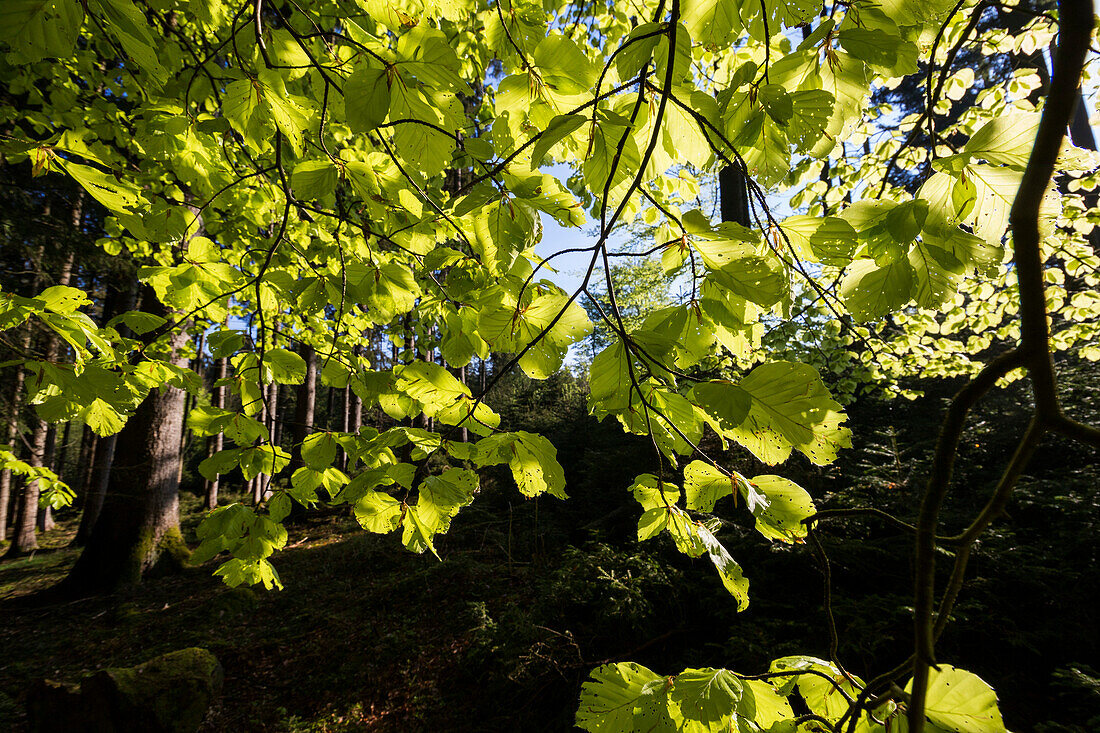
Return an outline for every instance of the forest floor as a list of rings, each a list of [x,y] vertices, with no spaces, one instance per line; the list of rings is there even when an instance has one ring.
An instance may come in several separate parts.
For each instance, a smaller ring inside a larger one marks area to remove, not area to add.
[[[27,558],[0,564],[0,731],[24,726],[24,696],[31,682],[39,677],[74,682],[87,672],[110,666],[130,666],[175,649],[201,645],[215,653],[225,668],[225,687],[202,729],[211,731],[464,730],[513,730],[518,707],[552,705],[560,712],[549,719],[530,709],[527,718],[541,719],[545,730],[567,730],[578,683],[587,671],[576,665],[575,673],[551,681],[552,691],[486,683],[479,676],[485,652],[486,606],[505,598],[520,604],[528,589],[524,564],[508,563],[507,548],[494,545],[452,548],[444,562],[403,551],[393,537],[370,536],[346,516],[329,516],[293,526],[288,547],[275,558],[286,590],[230,589],[211,573],[218,561],[174,575],[151,579],[126,598],[95,598],[59,605],[34,605],[33,594],[62,580],[80,552],[68,546],[76,530],[74,520],[64,521],[40,539],[43,549]],[[193,533],[198,507],[186,507],[184,533]]]

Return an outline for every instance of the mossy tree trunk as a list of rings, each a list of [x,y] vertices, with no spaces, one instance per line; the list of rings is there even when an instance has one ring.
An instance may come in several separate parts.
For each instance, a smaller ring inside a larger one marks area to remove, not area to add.
[[[63,594],[76,597],[116,591],[134,585],[155,568],[177,569],[189,553],[180,533],[178,494],[181,456],[179,450],[184,419],[185,393],[173,386],[151,391],[118,435],[113,463],[100,514],[90,533],[80,558],[59,589]],[[177,353],[187,340],[186,329],[181,329],[172,337],[172,348]],[[186,366],[186,359],[175,359],[177,365]]]

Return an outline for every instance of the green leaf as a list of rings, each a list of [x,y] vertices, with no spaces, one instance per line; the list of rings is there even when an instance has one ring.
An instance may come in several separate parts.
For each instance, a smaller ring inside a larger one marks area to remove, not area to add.
[[[320,471],[330,467],[335,459],[338,445],[332,433],[322,432],[308,436],[302,444],[301,450],[302,458],[308,467]]]
[[[838,217],[816,217],[800,215],[789,217],[781,222],[781,227],[796,248],[808,259],[815,259],[825,264],[843,266],[849,264],[851,256],[858,244],[858,235],[850,223]]]
[[[651,474],[640,474],[629,489],[644,511],[659,508],[665,509],[675,505],[679,500],[681,490],[674,484],[660,481],[657,477]]]
[[[794,114],[794,106],[792,97],[782,85],[776,84],[764,84],[759,89],[759,99],[764,109],[772,120],[779,125],[785,127],[791,120]]]
[[[650,22],[641,24],[635,28],[625,37],[615,60],[616,66],[620,79],[627,80],[637,76],[644,65],[652,59],[653,53],[660,39],[658,34],[661,29],[659,24]]]
[[[375,129],[384,122],[389,112],[391,100],[389,74],[386,69],[361,66],[346,80],[344,88],[344,103],[348,124],[354,132],[365,133]]]
[[[896,242],[903,243],[912,242],[918,235],[923,227],[928,214],[928,203],[918,198],[914,200],[900,204],[892,208],[886,215],[884,221],[887,230]]]
[[[733,430],[744,422],[752,406],[752,396],[739,386],[727,381],[698,382],[691,390],[692,397],[697,404],[716,421],[720,429]]]
[[[520,493],[532,498],[546,492],[562,499],[568,498],[564,492],[565,482],[564,470],[558,462],[556,448],[543,436],[522,431],[514,433],[516,438],[511,445],[511,457],[508,462]]]
[[[589,369],[589,400],[592,405],[608,411],[626,409],[630,403],[630,382],[629,364],[626,349],[622,341],[617,340],[598,354],[593,360]]]
[[[129,311],[111,319],[106,325],[112,327],[119,323],[121,323],[128,327],[137,335],[142,335],[152,331],[167,323],[166,319],[157,315],[136,311]]]
[[[100,437],[111,435],[120,431],[125,423],[125,418],[103,399],[97,398],[80,411],[80,418]]]
[[[266,589],[283,589],[283,585],[273,565],[265,559],[242,560],[236,557],[222,564],[213,574],[221,577],[228,586],[235,587],[243,584],[250,585],[263,584]]]
[[[737,707],[738,714],[744,718],[754,721],[762,730],[776,730],[775,724],[781,721],[789,721],[794,715],[791,706],[786,697],[780,694],[773,685],[763,681],[755,680],[743,680],[742,685],[742,696]]]
[[[873,259],[858,259],[851,264],[841,284],[841,297],[845,306],[858,321],[871,320],[901,309],[913,297],[913,269],[907,259],[901,259],[880,267]]]
[[[785,297],[789,287],[789,274],[779,261],[769,258],[752,256],[734,260],[721,268],[712,272],[715,282],[752,302],[769,308]]]
[[[812,712],[832,721],[836,721],[849,710],[848,700],[838,692],[838,688],[844,691],[850,699],[858,696],[859,690],[837,667],[829,662],[810,656],[788,656],[773,661],[769,670],[776,671],[810,670],[820,674],[803,674],[787,678],[780,690],[789,692],[792,686],[797,686],[799,693]]]
[[[743,28],[739,15],[739,5],[721,0],[685,0],[682,4],[682,19],[693,39],[702,45],[709,47],[721,47],[727,45],[734,32]]]
[[[47,57],[65,58],[72,54],[84,15],[83,9],[77,0],[8,0],[0,4],[0,38],[30,61],[35,62]]]
[[[61,315],[71,315],[79,309],[91,303],[86,293],[79,289],[66,286],[51,286],[40,293],[35,299],[42,301],[48,310]]]
[[[276,522],[280,522],[288,516],[292,507],[292,501],[289,495],[285,492],[277,492],[269,501],[267,507],[268,513],[272,521]]]
[[[421,361],[417,361],[402,368],[399,374],[398,387],[410,396],[424,405],[425,413],[430,416],[460,400],[471,395],[470,390],[441,365]]]
[[[168,74],[162,65],[145,15],[129,0],[89,0],[93,9],[97,7],[107,19],[107,29],[117,39],[131,59],[154,80],[160,85],[167,80]]]
[[[962,263],[950,253],[932,245],[917,244],[911,248],[908,259],[914,274],[914,300],[923,308],[934,308],[943,304],[956,292],[957,278],[964,269]]]
[[[141,206],[143,200],[137,189],[130,184],[100,171],[95,168],[55,158],[69,175],[74,179],[94,198],[110,210],[117,213],[126,213]]]
[[[270,371],[272,380],[282,384],[303,384],[306,374],[306,365],[304,359],[299,355],[284,348],[275,348],[264,351],[263,363]]]
[[[1040,114],[1028,112],[1009,112],[997,116],[986,123],[974,133],[964,147],[964,152],[974,157],[981,158],[990,162],[1008,165],[1021,170],[1027,165],[1039,124]]]
[[[925,716],[928,721],[942,729],[959,733],[1002,733],[1006,730],[997,703],[996,694],[990,686],[974,674],[948,665],[940,665],[940,669],[930,668],[925,711]],[[906,692],[911,692],[912,685],[911,681],[906,687]]]
[[[751,478],[752,485],[763,494],[766,501],[757,506],[753,513],[756,518],[756,528],[765,538],[791,543],[803,541],[807,534],[807,528],[802,522],[816,512],[811,496],[802,488],[790,480],[780,476],[770,475],[761,475]]]
[[[237,467],[240,459],[241,449],[230,449],[220,451],[200,462],[198,469],[201,475],[208,480],[213,480],[220,474],[227,473]]]
[[[976,164],[967,167],[965,174],[975,187],[975,202],[973,210],[964,220],[972,224],[975,234],[990,243],[999,245],[1007,230],[1011,208],[1018,190],[1022,173],[1011,168]]]
[[[466,469],[448,468],[436,476],[430,476],[418,487],[419,495],[416,505],[405,512],[405,533],[403,541],[410,550],[420,553],[428,548],[435,552],[431,538],[436,534],[446,532],[454,515],[464,506],[471,502],[478,487],[479,480],[477,474]]]
[[[211,355],[215,358],[224,358],[232,355],[243,348],[245,341],[245,335],[243,331],[237,330],[220,330],[210,332],[207,337],[207,342],[211,351]]]
[[[294,169],[291,176],[291,185],[295,198],[304,201],[324,198],[334,192],[338,178],[338,171],[331,161],[325,160],[306,161],[297,165]]]
[[[900,37],[878,28],[865,28],[853,27],[842,29],[837,35],[841,47],[853,57],[879,68],[894,76],[903,76],[914,72],[918,69],[912,59],[916,54],[912,44]]]
[[[718,572],[723,584],[726,589],[735,599],[738,612],[745,610],[749,604],[749,581],[745,578],[739,565],[706,526],[697,526],[696,530],[698,538]]]
[[[295,151],[300,154],[303,134],[309,126],[309,117],[307,112],[286,90],[283,76],[275,69],[261,69],[258,74],[260,85],[260,91],[278,130],[282,133]]]
[[[688,509],[705,512],[711,512],[718,500],[733,493],[736,479],[733,475],[726,475],[710,464],[697,460],[691,462],[684,470],[684,490],[686,498],[686,505]]]
[[[697,669],[689,668],[675,676],[668,698],[677,706],[682,717],[687,720],[699,723],[709,730],[715,730],[728,727],[743,693],[743,685],[736,675],[728,670],[708,668]]]
[[[552,147],[584,125],[586,118],[580,115],[559,115],[552,118],[549,124],[532,148],[531,156],[533,164],[538,165]]]
[[[824,90],[799,90],[790,94],[793,108],[793,114],[787,128],[787,136],[798,152],[809,152],[822,137],[828,127],[830,119],[833,114],[836,100],[832,94]]]
[[[374,491],[369,491],[357,500],[353,508],[356,519],[363,528],[374,533],[386,534],[397,529],[401,522],[402,514],[402,504],[387,493]]]
[[[833,401],[815,369],[808,365],[782,361],[761,364],[740,382],[739,387],[750,395],[752,402],[746,420],[730,432],[732,436],[765,463],[775,464],[786,460],[794,446],[817,465],[825,465],[835,460],[840,447],[850,447],[850,431],[840,425],[846,418],[839,404]]]
[[[644,666],[631,662],[602,665],[590,673],[590,678],[582,686],[579,705],[575,721],[577,726],[591,733],[605,733],[613,731],[635,731],[634,722],[635,710],[642,698],[647,684],[662,679]]]

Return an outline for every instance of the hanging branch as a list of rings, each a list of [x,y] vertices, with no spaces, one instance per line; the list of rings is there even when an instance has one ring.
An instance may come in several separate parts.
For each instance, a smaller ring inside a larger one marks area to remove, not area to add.
[[[1034,144],[1011,211],[1010,222],[1020,298],[1021,336],[1018,348],[993,361],[954,398],[940,435],[931,477],[923,499],[918,524],[915,565],[913,686],[907,712],[910,732],[922,733],[930,667],[935,664],[934,649],[937,628],[942,629],[961,582],[969,549],[980,533],[1003,509],[1018,478],[1046,429],[1053,429],[1092,445],[1100,445],[1100,430],[1077,423],[1063,414],[1057,396],[1056,378],[1050,349],[1039,223],[1041,204],[1055,172],[1055,165],[1074,109],[1093,26],[1093,8],[1087,0],[1063,0],[1059,1],[1060,30],[1051,83]],[[1033,419],[1001,478],[993,498],[962,537],[964,541],[949,588],[941,604],[941,617],[934,621],[935,537],[939,508],[946,493],[966,414],[999,378],[1018,366],[1025,366],[1031,379],[1034,405]]]

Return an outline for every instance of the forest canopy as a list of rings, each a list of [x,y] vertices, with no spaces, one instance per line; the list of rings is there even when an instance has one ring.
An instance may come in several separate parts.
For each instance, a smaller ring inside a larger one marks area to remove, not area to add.
[[[494,410],[494,392],[517,374],[539,382],[573,368],[585,381],[587,413],[649,444],[625,497],[640,542],[663,541],[708,564],[738,612],[753,604],[754,571],[727,548],[728,514],[747,510],[760,543],[808,545],[827,569],[821,535],[851,516],[883,521],[912,546],[911,654],[863,679],[844,666],[829,606],[830,656],[778,656],[767,669],[654,671],[630,661],[599,665],[581,689],[575,724],[588,731],[670,730],[1005,731],[995,692],[981,678],[936,655],[978,540],[1001,514],[1041,440],[1100,446],[1100,430],[1070,417],[1056,379],[1065,360],[1100,361],[1098,156],[1086,109],[1094,21],[1092,3],[947,0],[665,0],[574,2],[515,0],[255,0],[9,0],[0,7],[0,173],[5,204],[0,309],[6,435],[0,448],[0,540],[12,505],[10,557],[31,553],[50,512],[80,501],[82,555],[56,592],[71,598],[132,587],[155,569],[213,560],[224,583],[280,589],[279,556],[294,522],[320,506],[335,507],[414,553],[431,555],[495,466],[509,473],[520,496],[569,502],[570,487],[553,441]],[[821,511],[791,466],[828,466],[853,444],[848,406],[861,395],[919,400],[918,378],[956,380],[921,489],[904,519],[871,505]],[[987,397],[1027,379],[1017,412],[1029,419],[980,506],[948,535],[939,521],[969,411]],[[206,512],[190,549],[179,526],[179,494],[187,447],[197,452]],[[77,470],[59,477],[58,433],[83,430]],[[218,486],[247,484],[244,499],[226,503]],[[563,278],[563,262],[581,262],[579,276]],[[731,467],[726,450],[743,450],[746,461]],[[319,387],[329,398],[322,425]]]

